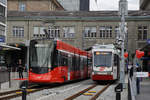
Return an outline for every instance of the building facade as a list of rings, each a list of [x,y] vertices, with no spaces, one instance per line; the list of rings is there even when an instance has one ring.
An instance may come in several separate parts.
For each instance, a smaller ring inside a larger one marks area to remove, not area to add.
[[[70,44],[82,49],[86,49],[98,43],[101,44],[106,44],[115,43],[116,35],[118,31],[118,25],[120,21],[119,17],[118,16],[118,12],[114,11],[101,11],[99,12],[47,12],[38,13],[34,12],[21,12],[23,13],[15,12],[8,12],[8,30],[7,34],[8,38],[7,43],[10,44],[25,44],[25,40],[30,40],[34,38],[41,37],[46,37],[45,33],[44,33],[43,29],[47,29],[49,33],[50,38],[58,38]],[[150,20],[150,16],[149,18],[150,12],[148,11],[129,11],[129,17],[125,20],[127,20],[128,34],[127,38],[128,42],[127,45],[129,53],[134,53],[136,49],[141,48],[145,45],[146,45],[146,41],[150,38],[150,28],[149,24]],[[143,16],[146,14],[148,16]]]
[[[150,10],[150,0],[140,0],[140,10]]]
[[[65,11],[45,12],[24,12],[12,11],[8,11],[8,16],[7,21],[8,25],[7,34],[7,44],[12,45],[16,45],[16,44],[20,47],[24,47],[21,52],[15,51],[17,52],[12,54],[14,54],[13,58],[18,57],[22,57],[22,59],[26,59],[26,47],[25,49],[26,40],[29,40],[39,38],[48,38],[53,39],[56,38],[75,46],[81,49],[85,49],[89,48],[95,44],[110,44],[115,43],[117,34],[119,32],[119,28],[120,19],[118,16],[118,12],[116,11],[101,11],[95,12],[97,11],[89,12],[73,12],[69,11],[69,12]],[[129,60],[135,54],[135,50],[137,49],[141,49],[145,47],[150,39],[150,11],[129,11],[129,15],[126,19],[127,25],[127,32],[125,44],[125,47],[128,48],[129,56]],[[145,54],[149,57],[149,50],[145,50]],[[47,36],[42,29],[46,29],[48,33],[48,37]],[[146,59],[145,63],[146,67],[149,62]]]
[[[8,5],[8,11],[53,11],[60,10],[64,10],[64,8],[59,4],[60,3],[56,1],[58,0],[41,0],[43,1],[39,0],[7,0],[8,2],[7,7]]]
[[[7,12],[7,0],[0,0],[0,43],[4,43],[5,42],[6,32],[6,26]]]
[[[65,10],[70,11],[89,11],[89,0],[57,0],[59,3],[60,1],[60,3],[64,8]]]

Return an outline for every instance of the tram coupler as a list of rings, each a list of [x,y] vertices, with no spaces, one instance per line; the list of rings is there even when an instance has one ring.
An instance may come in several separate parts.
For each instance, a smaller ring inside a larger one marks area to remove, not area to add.
[[[26,100],[27,90],[26,92],[26,87],[24,85],[22,88],[21,86],[22,92],[22,100]]]
[[[122,83],[119,83],[115,88],[116,96],[116,100],[121,100],[121,92],[123,91],[123,87]]]

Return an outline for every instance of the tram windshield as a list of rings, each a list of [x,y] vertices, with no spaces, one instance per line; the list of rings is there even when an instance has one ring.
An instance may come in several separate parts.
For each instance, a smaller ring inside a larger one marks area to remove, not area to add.
[[[94,53],[94,66],[99,67],[111,67],[112,55],[112,53],[110,52],[101,52],[97,51],[95,52]]]
[[[52,59],[51,61],[52,58],[52,55],[54,47],[54,45],[52,41],[47,43],[39,43],[41,42],[38,43],[37,41],[33,43],[31,43],[30,50],[30,67],[46,67],[50,68],[52,63],[51,64]]]

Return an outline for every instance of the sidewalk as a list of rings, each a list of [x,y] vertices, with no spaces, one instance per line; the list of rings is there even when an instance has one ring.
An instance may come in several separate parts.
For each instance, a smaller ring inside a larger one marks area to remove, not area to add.
[[[0,92],[12,90],[18,89],[21,87],[19,87],[21,82],[25,80],[26,78],[27,80],[27,73],[26,72],[22,73],[24,74],[24,79],[20,80],[19,77],[18,72],[11,72],[10,77],[10,81],[3,83],[1,83],[1,85]]]
[[[140,82],[140,95],[139,93],[136,97],[136,100],[150,100],[150,78],[143,78],[142,82]]]

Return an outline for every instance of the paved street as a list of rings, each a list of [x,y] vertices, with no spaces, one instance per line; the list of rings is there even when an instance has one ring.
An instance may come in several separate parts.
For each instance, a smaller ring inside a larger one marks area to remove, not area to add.
[[[144,78],[140,84],[141,84],[140,87],[141,85],[140,90],[140,94],[136,96],[136,100],[150,100],[149,96],[150,98],[150,79],[149,78],[145,78],[145,80]]]
[[[85,80],[73,83],[66,84],[59,87],[57,87],[50,89],[45,90],[30,94],[27,96],[27,100],[63,100],[68,97],[86,88],[90,86],[95,83],[90,79],[86,80]],[[116,100],[116,95],[114,91],[114,89],[116,85],[117,84],[114,84],[108,88],[105,92],[101,94],[97,100]],[[75,99],[76,100],[87,100],[93,96],[88,96],[82,95],[82,96]],[[122,100],[127,100],[127,89],[124,89],[124,92],[120,95],[122,96]],[[91,90],[95,91],[99,91],[103,86],[104,88],[104,85],[99,85],[95,88]],[[14,100],[21,100],[21,97],[17,98],[11,99]]]

